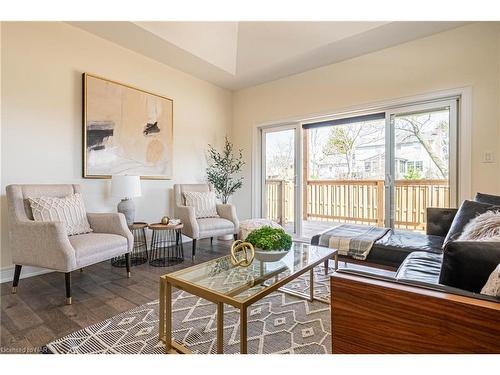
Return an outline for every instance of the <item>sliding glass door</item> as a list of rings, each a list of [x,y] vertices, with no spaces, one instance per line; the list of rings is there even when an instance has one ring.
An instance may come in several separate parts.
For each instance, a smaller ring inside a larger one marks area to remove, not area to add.
[[[302,182],[303,188],[303,207],[302,226],[304,237],[309,237],[332,226],[336,222],[344,222],[383,226],[385,217],[384,204],[385,151],[386,147],[385,132],[385,113],[328,121],[304,126],[304,174]]]
[[[397,228],[420,231],[426,231],[426,208],[431,207],[450,207],[456,205],[456,182],[457,176],[456,169],[456,145],[457,141],[456,126],[456,101],[447,101],[406,108],[400,108],[390,114],[392,158],[390,183],[388,191],[391,207],[389,226]]]
[[[334,118],[330,120],[265,128],[261,130],[262,216],[281,224],[288,232],[306,240],[338,223],[350,223],[381,226],[405,230],[426,231],[426,211],[428,207],[455,207],[457,198],[457,98],[395,108],[380,109],[376,112],[355,116]]]
[[[296,216],[296,171],[298,162],[297,155],[297,126],[283,126],[283,127],[264,129],[262,132],[262,169],[263,173],[262,206],[262,212],[264,217],[278,223],[284,227],[286,231],[292,234],[297,234],[295,214]]]

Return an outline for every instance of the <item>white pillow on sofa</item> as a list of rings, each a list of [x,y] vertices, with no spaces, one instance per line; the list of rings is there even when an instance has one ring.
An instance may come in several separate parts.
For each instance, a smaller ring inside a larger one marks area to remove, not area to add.
[[[500,241],[500,211],[488,211],[479,215],[467,223],[457,240],[462,241]]]
[[[42,222],[50,222],[59,221],[64,223],[65,225],[68,236],[92,232],[92,230],[88,221],[85,208],[81,194],[77,193],[63,198],[53,197],[48,197],[28,198],[31,207],[34,220]]]
[[[185,202],[186,206],[190,206],[194,208],[196,218],[204,218],[219,217],[217,213],[216,206],[216,197],[214,192],[184,192]]]
[[[500,297],[500,263],[490,275],[486,283],[481,290],[481,294],[497,297]]]

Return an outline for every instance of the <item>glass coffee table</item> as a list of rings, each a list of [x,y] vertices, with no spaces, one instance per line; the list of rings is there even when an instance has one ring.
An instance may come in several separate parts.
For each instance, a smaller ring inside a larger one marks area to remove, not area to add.
[[[272,262],[264,262],[256,259],[247,267],[233,265],[229,255],[161,276],[160,281],[160,320],[159,335],[165,346],[167,352],[190,353],[189,349],[172,339],[172,289],[176,288],[217,304],[217,353],[223,353],[224,307],[224,303],[240,309],[240,350],[242,354],[247,353],[247,310],[249,306],[277,290],[312,300],[316,299],[314,293],[314,268],[324,262],[326,274],[328,270],[328,261],[332,258],[335,262],[335,270],[338,266],[337,250],[300,243],[294,243],[291,250],[281,260]],[[309,294],[289,291],[283,286],[309,271]]]

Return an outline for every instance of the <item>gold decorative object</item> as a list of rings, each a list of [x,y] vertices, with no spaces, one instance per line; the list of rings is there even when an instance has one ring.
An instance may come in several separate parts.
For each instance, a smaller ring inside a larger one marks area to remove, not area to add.
[[[170,220],[169,217],[165,216],[161,219],[161,224],[163,224],[168,225]]]
[[[238,266],[247,267],[251,264],[254,259],[255,254],[253,245],[251,243],[242,241],[243,240],[234,241],[231,247],[231,261],[233,265]]]

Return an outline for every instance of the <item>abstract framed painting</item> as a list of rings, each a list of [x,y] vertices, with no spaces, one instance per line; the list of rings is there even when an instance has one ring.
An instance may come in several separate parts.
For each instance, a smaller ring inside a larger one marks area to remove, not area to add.
[[[147,91],[90,74],[84,72],[83,77],[83,178],[108,178],[112,175],[138,175],[145,179],[172,179],[173,149],[173,100]]]

